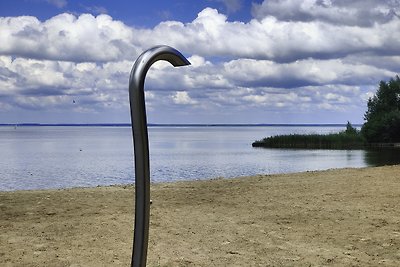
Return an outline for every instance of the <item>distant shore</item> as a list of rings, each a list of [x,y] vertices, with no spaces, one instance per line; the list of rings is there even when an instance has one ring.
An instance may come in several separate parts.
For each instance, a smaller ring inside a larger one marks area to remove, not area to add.
[[[175,124],[157,123],[148,123],[148,127],[345,127],[347,124],[337,124],[333,123],[319,124],[239,124],[234,124],[214,123],[206,124],[186,123]],[[85,127],[131,127],[131,123],[4,123],[0,125],[1,128],[2,126],[9,127],[39,127],[41,126],[45,127],[58,126]],[[356,127],[361,127],[362,124],[355,124]]]
[[[152,200],[148,266],[379,266],[400,266],[400,214],[397,207],[400,202],[400,165],[357,169],[340,169],[279,175],[261,175],[241,178],[159,184],[152,185]],[[130,186],[113,186],[107,187],[33,191],[0,192],[0,266],[129,266],[133,233],[134,188]]]

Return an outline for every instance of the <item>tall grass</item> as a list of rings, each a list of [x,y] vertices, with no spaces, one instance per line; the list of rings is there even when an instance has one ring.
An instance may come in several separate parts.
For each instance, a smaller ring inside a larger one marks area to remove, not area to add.
[[[317,149],[352,149],[363,148],[366,144],[364,139],[359,132],[355,132],[341,131],[343,132],[329,134],[325,135],[319,134],[307,134],[299,135],[301,134],[281,135],[269,137],[256,141],[251,145],[254,147],[279,148],[294,148]]]

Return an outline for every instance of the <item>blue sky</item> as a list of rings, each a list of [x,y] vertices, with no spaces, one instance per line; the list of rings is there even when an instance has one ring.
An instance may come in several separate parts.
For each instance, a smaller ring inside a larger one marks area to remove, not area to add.
[[[0,123],[38,122],[43,123],[86,123],[129,122],[128,83],[130,70],[138,55],[154,45],[165,44],[177,48],[192,62],[191,66],[177,69],[163,63],[156,63],[149,72],[146,81],[146,100],[149,122],[156,123],[347,123],[362,123],[367,101],[374,93],[380,80],[388,80],[400,73],[400,0],[356,0],[352,1],[332,0],[282,0],[254,1],[232,0],[178,1],[138,1],[2,0],[0,4]]]
[[[260,3],[263,1],[241,1],[235,0],[231,1],[209,0],[189,1],[185,0],[131,1],[108,1],[110,0],[94,1],[90,0],[84,1],[78,1],[56,0],[51,1],[41,0],[2,0],[0,3],[0,16],[20,16],[27,15],[34,16],[41,20],[49,19],[58,14],[65,12],[77,14],[88,13],[95,15],[106,13],[113,17],[113,19],[122,21],[129,26],[144,27],[154,27],[162,21],[169,20],[177,20],[183,22],[190,22],[197,16],[198,12],[208,7],[216,8],[221,12],[228,15],[230,20],[248,21],[252,18],[251,13],[251,9],[252,3]]]

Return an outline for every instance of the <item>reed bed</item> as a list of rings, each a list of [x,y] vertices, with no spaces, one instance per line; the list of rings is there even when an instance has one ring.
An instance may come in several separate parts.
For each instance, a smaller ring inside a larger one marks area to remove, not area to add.
[[[292,148],[315,149],[358,149],[365,148],[367,145],[363,137],[358,133],[353,133],[349,134],[344,131],[343,132],[328,134],[300,134],[280,135],[268,137],[261,140],[256,141],[251,145],[254,147],[277,148]]]

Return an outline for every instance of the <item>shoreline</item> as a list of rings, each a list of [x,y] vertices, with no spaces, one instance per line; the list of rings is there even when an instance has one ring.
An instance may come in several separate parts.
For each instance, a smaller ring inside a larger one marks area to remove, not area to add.
[[[246,175],[231,177],[225,177],[221,176],[208,178],[199,178],[191,180],[180,180],[162,181],[156,182],[150,181],[151,187],[159,185],[170,185],[184,183],[188,183],[205,182],[217,180],[229,180],[244,179],[248,178],[261,176],[265,177],[274,176],[284,176],[291,175],[304,174],[318,172],[324,172],[346,170],[352,170],[372,168],[386,167],[395,166],[400,166],[400,164],[393,164],[384,165],[376,166],[349,167],[343,167],[323,169],[311,170],[299,171],[280,173],[260,174],[250,175]],[[44,193],[53,191],[57,192],[67,190],[86,190],[102,188],[115,187],[121,187],[125,188],[132,187],[134,190],[134,183],[129,183],[127,184],[116,184],[88,186],[75,186],[71,187],[49,188],[20,189],[0,190],[0,194],[7,193],[42,192]]]
[[[352,169],[356,169],[373,168],[389,166],[397,166],[396,165],[373,166],[353,167],[333,168],[317,170],[310,170],[289,172],[281,173],[261,174],[249,175],[245,175],[233,177],[225,177],[221,176],[208,178],[199,178],[191,180],[180,180],[164,181],[156,182],[150,181],[152,187],[159,185],[167,185],[185,183],[200,182],[204,182],[218,180],[232,180],[241,179],[258,176],[275,176],[288,175],[308,173],[317,172],[322,172],[338,170]],[[116,187],[124,187],[122,188],[130,187],[134,188],[134,183],[129,183],[127,184],[113,184],[107,185],[85,186],[62,187],[58,188],[45,188],[23,189],[0,190],[0,194],[3,193],[14,193],[35,192],[44,192],[71,190],[80,190],[101,188]]]
[[[201,180],[151,184],[152,199],[148,259],[148,266],[310,266],[377,266],[400,266],[400,216],[397,209],[400,198],[400,165],[393,166],[337,169],[286,174],[264,175],[224,179]],[[129,266],[133,235],[134,187],[114,185],[106,187],[9,191],[0,192],[0,266],[26,265],[33,266]]]

